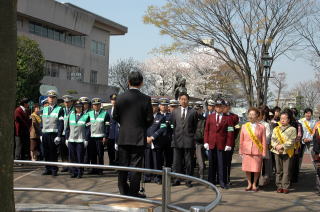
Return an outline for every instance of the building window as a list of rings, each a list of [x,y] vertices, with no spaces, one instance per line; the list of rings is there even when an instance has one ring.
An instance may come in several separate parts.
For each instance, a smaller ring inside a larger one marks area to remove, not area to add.
[[[90,83],[93,84],[97,84],[97,71],[91,71],[90,76]]]
[[[83,81],[83,76],[84,70],[79,67],[66,65],[66,67],[67,79],[70,80]]]
[[[57,63],[52,62],[48,61],[46,61],[45,66],[45,76],[48,76],[58,78],[59,76],[59,64]]]
[[[92,40],[91,45],[91,52],[98,55],[105,56],[105,44],[101,42]]]
[[[31,22],[29,22],[29,32],[40,36],[49,38],[55,40],[67,43],[71,45],[77,46],[83,48],[85,47],[85,36],[79,35],[75,35],[70,33],[66,33],[54,28],[42,25],[42,24]]]

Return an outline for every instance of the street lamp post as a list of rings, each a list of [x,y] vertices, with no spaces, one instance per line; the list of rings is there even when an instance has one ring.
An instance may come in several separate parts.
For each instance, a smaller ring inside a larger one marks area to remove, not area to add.
[[[264,105],[267,105],[267,97],[268,93],[267,95],[268,85],[268,72],[270,69],[272,62],[273,58],[270,56],[269,55],[268,50],[265,50],[265,51],[261,58],[262,63],[264,67],[265,73],[265,87],[264,102],[263,100]]]

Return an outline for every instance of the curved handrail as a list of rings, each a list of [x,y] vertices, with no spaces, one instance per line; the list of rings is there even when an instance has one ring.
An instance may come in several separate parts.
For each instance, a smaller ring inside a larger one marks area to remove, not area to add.
[[[171,172],[169,168],[164,167],[162,171],[150,169],[120,166],[100,165],[84,164],[74,163],[54,162],[36,161],[18,160],[14,160],[14,163],[24,164],[39,165],[41,166],[46,165],[50,165],[68,167],[96,168],[123,171],[129,171],[162,175],[164,183],[163,181],[162,201],[159,201],[141,198],[123,195],[117,194],[97,192],[62,189],[40,188],[14,188],[15,191],[27,191],[50,192],[56,192],[69,193],[91,195],[106,196],[138,201],[152,204],[157,205],[162,205],[163,211],[167,211],[169,209],[185,212],[190,211],[188,210],[176,205],[170,204],[170,200],[171,186],[170,181],[171,177],[181,178],[190,181],[194,181],[206,186],[210,187],[216,194],[216,198],[208,205],[204,207],[202,211],[210,211],[218,205],[221,200],[222,196],[220,192],[215,185],[212,184],[207,181],[194,177],[177,173]]]

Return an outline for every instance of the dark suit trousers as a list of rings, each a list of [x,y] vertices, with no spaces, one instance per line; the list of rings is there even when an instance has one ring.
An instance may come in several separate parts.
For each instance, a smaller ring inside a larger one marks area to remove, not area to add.
[[[89,161],[91,164],[95,164],[104,165],[104,147],[102,141],[103,138],[91,138],[88,145],[88,153]],[[97,171],[99,172],[101,172],[104,170],[100,169],[92,169]]]
[[[115,147],[115,140],[113,139],[109,139],[107,142],[107,148],[109,160],[109,164],[111,165],[115,165],[115,157],[116,151],[114,145]]]
[[[45,161],[56,162],[58,161],[58,146],[54,143],[54,139],[57,137],[57,133],[44,133],[42,137],[42,141],[44,154],[44,159]],[[56,172],[58,171],[58,167],[56,166],[46,166],[46,170],[49,172]]]
[[[142,168],[143,164],[144,153],[145,147],[141,146],[119,145],[118,149],[119,153],[119,166],[134,167]],[[130,185],[128,183],[128,171],[119,171],[118,180],[118,186],[120,193],[120,194],[125,195],[135,196],[138,194],[140,187],[141,173],[137,172],[131,172],[130,175],[129,179]]]
[[[69,151],[66,145],[65,140],[66,140],[64,136],[62,138],[61,136],[61,141],[59,145],[59,155],[61,159],[62,162],[68,162],[69,156],[68,157]]]
[[[221,186],[225,186],[227,182],[227,169],[226,160],[225,151],[215,148],[209,150],[209,164],[208,177],[208,181],[214,184],[218,183],[217,182],[217,175],[219,179],[219,183]]]
[[[69,159],[71,163],[83,163],[84,161],[84,144],[82,143],[73,142],[69,142],[68,144],[69,154]],[[77,167],[72,167],[71,170],[72,170],[72,174],[78,176],[80,175],[81,176],[83,172],[83,168]]]
[[[150,169],[154,169],[154,165],[152,153],[151,147],[149,145],[145,148],[144,153],[144,168]],[[153,176],[153,174],[144,174],[144,181],[148,181],[152,180]]]
[[[183,174],[184,173],[187,175],[192,176],[194,171],[193,163],[194,153],[194,149],[190,148],[174,148],[174,153],[173,166],[174,172],[181,173]],[[185,171],[186,172],[183,172],[183,165],[184,163]]]
[[[30,158],[30,140],[29,136],[25,135],[24,137],[23,135],[19,137],[16,136],[15,139],[15,159],[18,160],[29,160]]]
[[[226,158],[227,175],[227,182],[230,182],[231,166],[232,162],[232,157],[234,152],[234,148],[233,147],[231,151],[227,151],[225,152]]]

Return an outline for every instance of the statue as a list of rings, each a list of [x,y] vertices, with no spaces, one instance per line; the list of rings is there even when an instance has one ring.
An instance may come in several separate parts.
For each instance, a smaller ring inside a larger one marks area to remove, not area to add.
[[[176,75],[176,82],[174,87],[174,91],[175,99],[178,100],[179,94],[183,92],[183,93],[187,93],[186,83],[186,79],[184,78],[180,75]]]

